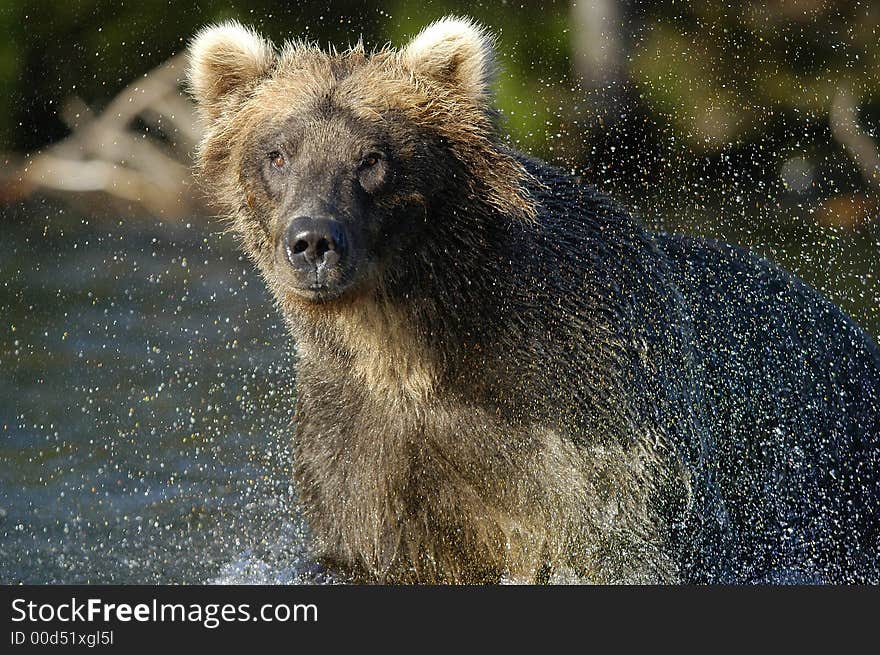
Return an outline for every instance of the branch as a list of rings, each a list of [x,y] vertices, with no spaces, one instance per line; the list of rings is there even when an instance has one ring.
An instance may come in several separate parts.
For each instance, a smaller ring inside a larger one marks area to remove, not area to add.
[[[179,87],[180,72],[184,65],[184,55],[180,53],[126,87],[99,113],[93,112],[81,99],[73,97],[66,102],[61,116],[72,132],[69,136],[43,150],[15,160],[7,159],[0,174],[0,202],[14,202],[35,193],[46,192],[75,201],[78,194],[99,193],[125,202],[125,206],[170,218],[183,218],[205,210],[191,192],[192,178],[189,168],[191,150],[201,136],[192,104],[181,95]]]
[[[834,139],[843,146],[844,150],[853,158],[866,182],[880,190],[880,153],[876,144],[870,136],[861,126],[858,121],[858,101],[848,90],[839,89],[832,103],[829,113],[830,128]]]

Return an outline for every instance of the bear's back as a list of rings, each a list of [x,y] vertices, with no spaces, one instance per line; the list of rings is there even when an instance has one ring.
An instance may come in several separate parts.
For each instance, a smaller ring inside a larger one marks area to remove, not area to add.
[[[739,581],[877,581],[880,546],[880,348],[836,306],[806,284],[767,261],[727,244],[676,236],[656,236],[691,315],[694,364],[711,461],[732,532],[729,545]]]

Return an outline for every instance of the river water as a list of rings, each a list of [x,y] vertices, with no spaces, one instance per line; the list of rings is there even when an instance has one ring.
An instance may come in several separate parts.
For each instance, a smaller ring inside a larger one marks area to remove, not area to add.
[[[302,534],[292,502],[287,439],[292,407],[293,353],[257,273],[237,252],[234,241],[205,223],[174,226],[153,221],[87,220],[54,207],[31,207],[5,216],[0,252],[0,580],[5,583],[113,583],[204,582],[215,578],[255,582],[292,580],[300,573]]]
[[[88,219],[48,203],[3,210],[0,246],[0,583],[267,583],[323,580],[307,559],[305,530],[296,512],[288,440],[294,395],[293,350],[260,278],[216,224],[201,220],[176,226],[150,219]],[[768,254],[833,296],[875,336],[880,328],[877,236],[811,230],[778,234],[728,223],[720,235]],[[701,225],[682,225],[680,219],[665,221],[668,227],[706,233],[718,231]]]

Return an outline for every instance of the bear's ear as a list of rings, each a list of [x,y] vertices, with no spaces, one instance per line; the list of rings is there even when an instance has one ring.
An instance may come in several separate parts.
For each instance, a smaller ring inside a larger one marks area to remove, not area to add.
[[[494,37],[482,27],[470,19],[451,16],[440,19],[428,26],[401,51],[403,63],[415,73],[455,87],[472,99],[481,100],[488,97],[495,73],[495,58]]]
[[[224,100],[233,92],[266,75],[274,66],[276,55],[273,45],[253,30],[232,20],[220,24],[206,27],[199,31],[190,44],[188,76],[189,87],[201,111],[210,119],[216,118]]]

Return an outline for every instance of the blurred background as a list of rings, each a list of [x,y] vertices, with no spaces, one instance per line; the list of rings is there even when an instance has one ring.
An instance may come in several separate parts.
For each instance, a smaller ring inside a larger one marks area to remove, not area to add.
[[[292,582],[317,579],[308,564],[289,480],[288,432],[293,398],[292,351],[262,283],[216,220],[191,179],[192,148],[200,136],[191,105],[181,88],[185,44],[199,26],[235,17],[280,43],[291,36],[343,46],[363,37],[368,45],[401,44],[432,20],[450,12],[472,16],[497,32],[501,69],[496,93],[512,145],[564,167],[618,199],[654,228],[717,237],[751,248],[801,276],[841,305],[874,337],[880,329],[880,3],[803,0],[690,3],[599,0],[573,2],[286,2],[69,0],[59,3],[0,1],[0,310],[0,582]]]

